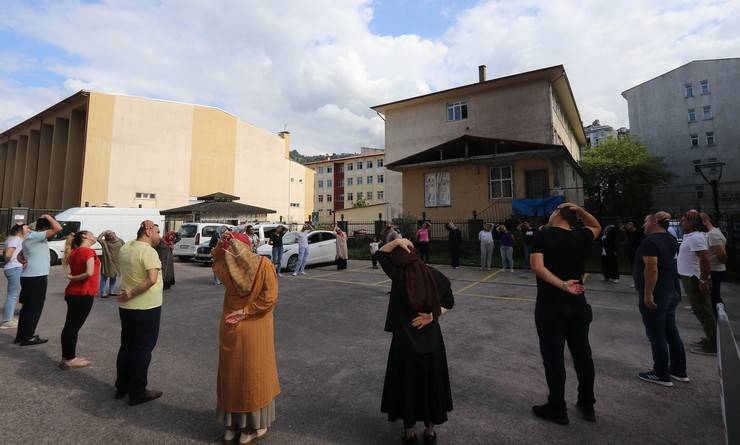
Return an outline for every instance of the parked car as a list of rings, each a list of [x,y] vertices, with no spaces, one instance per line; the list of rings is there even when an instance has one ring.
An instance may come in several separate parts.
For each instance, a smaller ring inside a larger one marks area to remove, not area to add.
[[[218,223],[185,223],[180,228],[178,232],[181,238],[179,242],[174,246],[173,255],[178,257],[182,261],[187,261],[195,257],[199,247],[204,246],[208,246],[211,238],[221,226],[225,225],[231,229],[235,227],[231,225]]]
[[[335,262],[336,257],[336,236],[335,232],[319,230],[310,232],[308,236],[309,250],[307,265]],[[289,232],[283,238],[283,253],[281,269],[287,269],[291,271],[295,271],[298,259],[298,247],[296,235],[297,232]],[[263,245],[258,248],[258,254],[267,257],[271,259],[272,249],[272,245]]]
[[[291,226],[295,227],[295,224],[281,223],[256,223],[251,225],[259,238],[258,248],[268,243],[270,237],[274,232],[278,226],[282,226],[289,230],[290,230]],[[242,232],[246,229],[246,225],[241,225],[236,228],[241,232]]]
[[[211,248],[208,244],[204,246],[201,246],[197,248],[195,256],[193,257],[193,261],[198,262],[204,264],[212,264]]]
[[[365,229],[359,229],[354,231],[353,232],[352,237],[355,238],[361,239],[362,238],[369,238],[375,235]]]

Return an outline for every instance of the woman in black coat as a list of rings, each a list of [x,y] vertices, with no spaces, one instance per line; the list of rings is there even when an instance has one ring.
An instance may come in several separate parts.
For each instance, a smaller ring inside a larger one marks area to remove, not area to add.
[[[445,347],[439,322],[439,317],[454,306],[450,282],[442,273],[426,265],[415,255],[413,243],[406,239],[398,239],[384,245],[375,255],[384,271],[392,281],[385,331],[393,333],[386,371],[381,408],[381,412],[388,414],[389,421],[404,420],[404,429],[403,443],[416,444],[415,424],[420,421],[425,423],[424,444],[435,444],[438,439],[433,427],[447,421],[447,413],[453,409]]]

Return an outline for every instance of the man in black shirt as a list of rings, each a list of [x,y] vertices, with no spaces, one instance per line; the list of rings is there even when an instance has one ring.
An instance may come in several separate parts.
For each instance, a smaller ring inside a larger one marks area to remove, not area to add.
[[[586,302],[582,280],[584,264],[592,243],[600,234],[601,228],[596,219],[582,208],[570,203],[564,203],[551,215],[547,226],[535,234],[532,244],[531,266],[537,277],[537,299],[535,311],[535,319],[549,392],[548,403],[532,407],[535,416],[566,426],[569,422],[564,394],[566,377],[564,361],[564,344],[568,343],[579,383],[577,407],[586,420],[594,421],[594,368],[588,336],[592,314],[591,307]],[[575,227],[579,216],[586,227]]]
[[[676,325],[675,312],[681,297],[676,258],[678,253],[679,247],[675,238],[667,232],[671,215],[662,211],[645,217],[644,227],[646,235],[637,250],[633,271],[635,287],[639,295],[639,308],[651,346],[654,363],[652,370],[637,374],[640,379],[663,386],[673,386],[672,380],[689,382],[686,370],[686,359],[684,347]]]

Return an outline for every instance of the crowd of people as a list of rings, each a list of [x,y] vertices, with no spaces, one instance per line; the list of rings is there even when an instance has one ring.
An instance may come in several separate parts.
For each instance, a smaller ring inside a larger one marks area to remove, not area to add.
[[[525,219],[511,230],[505,225],[485,224],[478,236],[481,247],[481,269],[491,269],[494,242],[499,241],[503,270],[513,270],[513,244],[517,238],[524,244],[525,262],[536,275],[537,293],[534,316],[548,390],[547,402],[531,407],[534,416],[566,426],[569,422],[565,393],[565,343],[569,346],[578,382],[577,411],[587,421],[596,421],[595,370],[589,339],[592,310],[586,299],[585,265],[594,241],[601,240],[605,279],[614,280],[614,238],[622,227],[600,225],[596,218],[578,205],[566,203],[555,209],[546,224],[536,229]],[[65,289],[67,312],[61,336],[61,369],[68,370],[90,366],[90,360],[77,355],[77,339],[97,297],[116,296],[121,329],[121,340],[116,362],[115,399],[127,398],[131,407],[160,398],[162,392],[148,387],[149,364],[158,339],[164,290],[175,284],[172,248],[179,238],[173,231],[161,236],[159,227],[151,221],[143,221],[134,240],[124,241],[108,230],[97,236],[85,229],[67,236],[63,261],[68,283]],[[391,282],[385,328],[392,336],[383,387],[381,409],[392,423],[401,419],[404,427],[401,439],[403,444],[417,444],[416,423],[424,423],[423,440],[426,445],[438,442],[435,427],[446,422],[453,406],[448,367],[440,320],[455,304],[449,279],[437,269],[428,265],[432,226],[425,221],[415,234],[416,242],[403,237],[391,223],[369,245],[374,267],[379,264]],[[247,443],[264,435],[276,418],[275,398],[281,393],[275,356],[273,314],[277,304],[285,227],[281,226],[268,235],[273,257],[260,256],[256,250],[260,240],[250,226],[243,233],[222,227],[210,241],[214,279],[225,287],[220,329],[216,418],[225,426],[224,444]],[[716,354],[716,305],[722,302],[720,290],[727,259],[724,236],[707,215],[691,209],[681,218],[682,243],[669,231],[671,214],[661,211],[646,216],[640,229],[632,222],[624,226],[639,309],[653,356],[653,368],[636,374],[641,380],[667,387],[675,382],[689,382],[684,346],[675,319],[683,288],[705,335],[690,351],[700,354]],[[13,226],[5,243],[5,274],[9,287],[3,314],[3,329],[17,328],[15,343],[28,347],[49,341],[35,333],[44,306],[50,263],[47,241],[63,229],[51,215],[43,215],[32,230],[26,225]],[[312,226],[306,224],[294,234],[299,248],[294,275],[304,275]],[[451,222],[446,225],[452,267],[458,267],[462,237],[459,229]],[[347,233],[335,226],[337,269],[346,270],[348,254]],[[13,320],[16,299],[22,304],[18,321]],[[101,259],[92,247],[101,244]]]

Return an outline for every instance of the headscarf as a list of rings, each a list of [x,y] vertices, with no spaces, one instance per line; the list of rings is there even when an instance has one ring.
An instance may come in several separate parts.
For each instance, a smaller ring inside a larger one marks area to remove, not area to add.
[[[240,295],[245,296],[250,294],[254,280],[258,272],[262,261],[261,257],[255,254],[251,250],[251,240],[243,234],[231,231],[223,233],[217,247],[224,250],[224,260],[231,278]]]
[[[176,232],[171,230],[166,233],[161,239],[165,246],[171,249],[173,248],[175,243],[176,244],[179,240],[179,236]]]
[[[418,312],[425,312],[431,310],[436,319],[441,313],[440,295],[434,275],[430,269],[415,253],[415,249],[411,248],[411,252],[407,252],[404,248],[398,247],[391,252],[391,260],[394,265],[403,269],[404,281],[409,301],[412,307]]]

